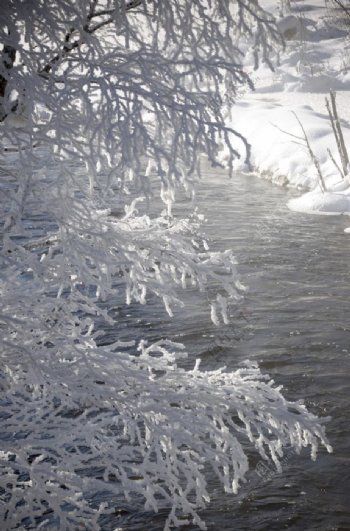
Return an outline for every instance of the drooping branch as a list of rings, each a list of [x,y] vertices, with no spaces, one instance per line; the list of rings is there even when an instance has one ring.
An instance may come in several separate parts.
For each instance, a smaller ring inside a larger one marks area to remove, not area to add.
[[[57,65],[64,59],[74,50],[81,47],[84,43],[83,33],[89,34],[93,34],[98,30],[114,22],[115,9],[103,9],[97,10],[98,4],[98,0],[93,0],[90,7],[90,10],[86,18],[86,22],[82,28],[82,32],[76,27],[72,27],[65,35],[61,51],[56,53],[44,66],[38,69],[38,73],[42,78],[47,79],[53,68]],[[16,57],[17,51],[13,46],[5,45],[2,52],[2,69],[0,63],[0,98],[3,98],[2,103],[2,109],[4,109],[4,103],[6,99],[6,90],[10,76],[10,72],[13,67]],[[0,123],[4,121],[8,115],[13,113],[18,109],[19,99],[14,101],[9,110],[0,112]],[[126,3],[124,8],[126,12],[136,8],[141,4],[142,0],[135,0]],[[98,22],[94,22],[97,18],[108,16],[109,17]],[[72,40],[75,35],[75,40]]]
[[[146,502],[146,509],[159,510],[164,500],[169,508],[168,525],[179,527],[187,522],[178,518],[184,514],[203,529],[198,511],[208,499],[205,472],[209,464],[227,492],[235,492],[249,465],[240,441],[244,433],[260,454],[280,465],[283,445],[297,449],[310,445],[314,458],[319,442],[330,450],[319,422],[300,405],[285,401],[280,392],[252,366],[230,373],[220,371],[184,370],[185,348],[170,341],[157,341],[166,329],[158,328],[150,345],[141,340],[136,350],[134,341],[140,330],[134,305],[158,298],[169,313],[184,305],[183,289],[206,291],[213,323],[228,322],[230,303],[239,299],[244,289],[238,282],[232,249],[213,252],[200,232],[201,215],[185,204],[172,216],[171,207],[179,188],[191,195],[203,152],[213,165],[223,144],[235,155],[235,143],[229,141],[236,132],[225,125],[226,106],[233,103],[237,87],[250,82],[242,63],[248,37],[264,58],[276,38],[272,21],[256,0],[147,0],[100,0],[55,0],[51,2],[22,2],[3,0],[0,12],[0,41],[17,49],[17,61],[11,73],[11,88],[25,95],[29,118],[23,130],[2,126],[3,146],[18,149],[9,159],[8,183],[0,188],[1,265],[0,272],[1,311],[0,415],[3,421],[0,481],[3,486],[0,520],[15,527],[75,529],[82,525],[97,531],[119,501],[119,494],[134,494]],[[122,327],[125,304],[131,305],[127,330]],[[2,30],[8,23],[19,32],[8,37]],[[110,499],[95,506],[102,490]],[[124,14],[142,3],[135,16]],[[85,36],[86,48],[79,50]]]

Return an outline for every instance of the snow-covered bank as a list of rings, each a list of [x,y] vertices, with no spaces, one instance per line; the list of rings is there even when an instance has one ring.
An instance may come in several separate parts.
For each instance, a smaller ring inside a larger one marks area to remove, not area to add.
[[[350,26],[348,31],[336,27],[330,22],[323,0],[313,0],[307,3],[292,1],[292,14],[278,13],[279,3],[265,0],[264,5],[279,18],[281,30],[285,31],[286,49],[281,55],[280,64],[273,73],[264,65],[255,73],[254,80],[256,89],[254,93],[244,94],[231,111],[232,126],[246,137],[252,148],[251,162],[254,169],[274,182],[299,188],[308,192],[288,204],[291,209],[305,212],[350,214],[350,179],[343,178],[336,165],[341,166],[340,159],[325,102],[330,89],[336,91],[337,106],[346,145],[350,152],[350,51],[348,57]],[[322,183],[315,166],[311,159],[302,128],[302,124],[324,180],[326,191],[322,191]]]

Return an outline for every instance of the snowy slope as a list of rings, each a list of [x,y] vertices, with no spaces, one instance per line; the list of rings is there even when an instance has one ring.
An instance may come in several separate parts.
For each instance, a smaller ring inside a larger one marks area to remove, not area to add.
[[[323,0],[291,1],[292,10],[280,12],[281,2],[263,0],[262,4],[276,16],[281,30],[286,38],[286,49],[280,55],[280,63],[272,73],[264,64],[253,75],[256,91],[243,94],[231,111],[232,126],[245,135],[252,147],[252,163],[255,170],[275,182],[296,187],[309,192],[289,202],[289,206],[292,210],[325,213],[350,213],[350,177],[343,179],[331,158],[340,164],[340,159],[325,104],[330,89],[336,91],[337,106],[346,143],[350,153],[350,30],[333,24]],[[303,125],[311,147],[318,161],[326,186],[326,192],[321,192],[322,185],[315,166],[312,162],[299,121]],[[251,60],[247,52],[247,61]]]

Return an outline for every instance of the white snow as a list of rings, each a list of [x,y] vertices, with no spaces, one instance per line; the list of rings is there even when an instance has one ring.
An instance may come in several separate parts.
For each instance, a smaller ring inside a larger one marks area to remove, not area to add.
[[[261,4],[275,14],[286,41],[286,49],[280,54],[280,64],[273,72],[264,64],[254,73],[255,92],[242,94],[238,102],[231,110],[231,126],[245,136],[252,147],[251,161],[255,171],[279,184],[295,187],[306,193],[288,203],[289,208],[295,211],[325,214],[350,214],[350,174],[343,178],[329,155],[328,149],[340,167],[340,159],[325,103],[331,89],[335,91],[337,106],[346,145],[350,154],[350,24],[347,31],[336,27],[331,23],[323,0],[312,0],[306,2],[291,1],[291,11],[281,12],[281,2],[265,0]],[[312,149],[318,161],[326,186],[326,193],[323,192],[316,168],[311,159],[298,118],[304,128]],[[245,159],[242,147],[237,144],[237,148]],[[236,168],[244,168],[241,161]],[[247,62],[252,58],[247,53]]]

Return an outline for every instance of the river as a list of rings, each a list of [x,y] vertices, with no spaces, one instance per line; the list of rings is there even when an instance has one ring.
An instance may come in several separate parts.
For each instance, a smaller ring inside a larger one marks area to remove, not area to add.
[[[206,299],[195,293],[186,294],[187,309],[176,312],[174,320],[169,319],[158,304],[154,303],[144,316],[141,312],[134,328],[135,336],[146,336],[152,339],[167,337],[184,342],[189,352],[189,365],[193,365],[194,358],[201,357],[204,367],[212,368],[224,365],[229,369],[236,369],[247,359],[257,361],[261,369],[284,387],[284,395],[291,400],[304,399],[308,408],[317,415],[332,417],[327,424],[327,434],[335,452],[329,456],[322,448],[315,463],[306,450],[299,456],[292,454],[285,456],[283,473],[277,473],[271,468],[264,468],[256,456],[252,456],[252,470],[237,496],[224,495],[215,478],[209,478],[211,502],[202,514],[210,531],[271,531],[275,530],[340,531],[350,530],[350,398],[349,387],[350,365],[350,240],[343,231],[350,223],[347,217],[305,215],[291,212],[284,205],[296,192],[280,188],[254,176],[236,175],[230,180],[224,172],[207,168],[198,190],[198,206],[208,219],[204,230],[214,249],[232,248],[236,255],[241,280],[248,288],[243,300],[232,311],[232,324],[217,329],[210,323]],[[155,515],[143,512],[141,506],[124,512],[103,525],[105,531],[115,529],[139,531],[160,531],[164,526],[166,511]],[[128,338],[134,317],[126,311],[122,327],[128,328]],[[196,527],[190,526],[183,529],[194,531]]]

